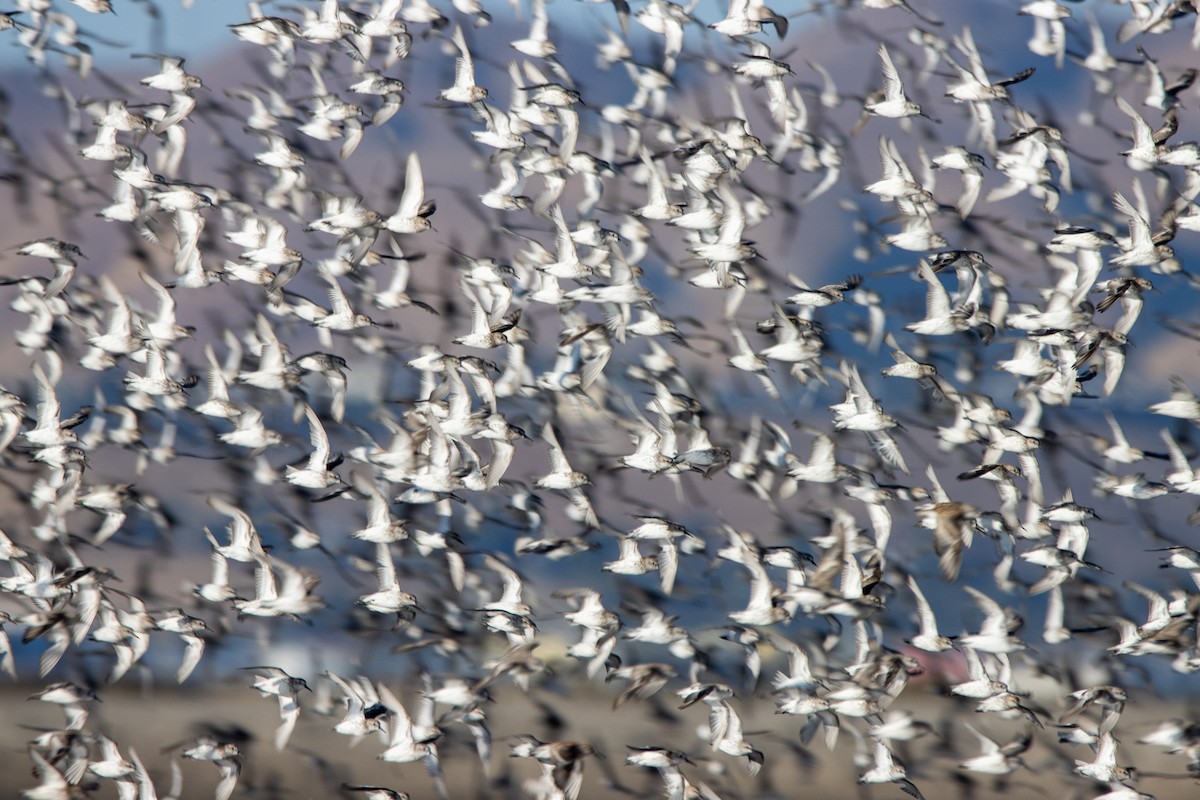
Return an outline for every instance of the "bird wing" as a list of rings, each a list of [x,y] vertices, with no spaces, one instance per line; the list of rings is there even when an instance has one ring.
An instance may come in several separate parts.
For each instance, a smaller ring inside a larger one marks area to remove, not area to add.
[[[809,466],[815,468],[819,466],[831,469],[835,466],[835,448],[833,440],[828,435],[820,434],[814,440],[809,461]]]
[[[268,557],[258,559],[258,567],[256,571],[256,599],[260,601],[265,600],[274,600],[278,598],[275,576]]]
[[[1125,99],[1118,95],[1115,99],[1116,104],[1121,111],[1131,119],[1133,126],[1133,149],[1154,148],[1153,132],[1145,120]]]
[[[673,540],[669,539],[660,542],[657,563],[660,574],[661,588],[664,594],[671,595],[675,581],[678,567],[678,547]]]
[[[559,205],[555,204],[550,211],[556,229],[555,240],[559,262],[571,263],[578,260],[578,252]]]
[[[180,666],[176,673],[177,683],[183,683],[195,669],[202,657],[205,647],[205,641],[199,636],[188,634],[181,637],[185,645],[184,655]]]
[[[316,471],[322,471],[326,470],[330,457],[331,448],[328,436],[318,416],[311,406],[305,405],[305,413],[309,428],[309,440],[314,449],[308,460],[308,469]]]
[[[473,87],[475,83],[475,75],[473,61],[467,46],[461,26],[456,26],[452,38],[461,55],[456,61],[455,86],[461,88]]]
[[[964,585],[965,590],[973,597],[977,605],[985,614],[985,619],[980,631],[982,635],[1007,635],[1007,628],[1005,622],[1005,614],[1002,608],[992,599],[973,587]]]
[[[240,773],[240,765],[238,761],[232,758],[222,758],[215,762],[221,772],[221,777],[216,788],[214,800],[229,800],[236,786]]]
[[[904,100],[903,86],[896,68],[885,44],[880,43],[878,51],[882,64],[886,101]]]
[[[951,309],[949,295],[941,283],[926,262],[921,260],[918,270],[918,274],[928,285],[926,297],[926,318],[930,319],[946,317],[950,317]]]
[[[380,592],[398,587],[397,576],[393,559],[389,545],[384,542],[376,542],[376,575]]]
[[[331,305],[331,315],[351,315],[353,312],[349,301],[339,283],[333,277],[328,278],[329,285],[327,296]]]
[[[410,218],[418,216],[424,197],[424,180],[419,158],[417,151],[413,150],[408,156],[406,169],[404,190],[399,205],[397,213],[400,217]]]
[[[414,742],[412,727],[412,721],[403,705],[387,686],[380,684],[379,691],[382,704],[387,707],[392,716],[391,735],[389,746],[394,747],[400,744],[411,746]]]
[[[936,618],[930,605],[913,576],[909,575],[907,581],[917,603],[917,610],[920,629],[922,635],[936,637],[938,634]]]
[[[543,430],[543,438],[550,447],[550,451],[549,455],[552,473],[571,472],[571,467],[567,460],[564,452],[559,443],[555,432],[551,424],[547,423]]]
[[[1148,221],[1119,191],[1113,191],[1113,197],[1114,207],[1128,218],[1131,249],[1149,249],[1152,245],[1152,239]]]

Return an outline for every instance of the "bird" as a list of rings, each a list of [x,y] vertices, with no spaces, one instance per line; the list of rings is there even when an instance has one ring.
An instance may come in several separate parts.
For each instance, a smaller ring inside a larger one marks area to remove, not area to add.
[[[861,774],[858,779],[859,784],[872,783],[896,783],[900,789],[909,795],[920,800],[923,796],[917,787],[908,779],[906,770],[902,764],[898,762],[890,749],[885,742],[878,740],[873,745],[873,765]]]
[[[1021,765],[1020,755],[1028,749],[1032,743],[1032,738],[1028,735],[1022,735],[1011,741],[1001,745],[984,734],[968,723],[963,723],[980,743],[981,753],[960,763],[960,768],[973,772],[992,775],[1007,775],[1017,770]]]
[[[202,736],[189,747],[183,750],[182,755],[189,759],[213,762],[221,774],[214,796],[218,800],[228,800],[233,794],[241,773],[241,752],[236,743],[231,742],[221,743],[210,736]]]
[[[970,594],[976,603],[985,612],[985,620],[978,633],[960,636],[958,642],[980,652],[995,653],[1008,653],[1024,649],[1025,645],[1011,634],[1008,615],[996,602],[972,586],[962,587]]]
[[[209,629],[203,619],[195,618],[179,610],[174,612],[170,612],[154,621],[154,626],[158,629],[179,634],[185,645],[184,657],[175,675],[178,684],[185,682],[198,665],[204,653],[206,642],[200,633]]]
[[[475,84],[475,75],[474,62],[465,40],[461,26],[456,25],[452,37],[452,42],[459,52],[459,56],[456,62],[454,86],[444,90],[438,95],[441,99],[454,103],[472,104],[484,100],[488,95],[488,90]]]
[[[1151,413],[1188,420],[1200,419],[1200,402],[1180,377],[1173,377],[1172,382],[1172,391],[1169,399],[1151,405],[1147,410]]]
[[[304,468],[288,467],[285,474],[287,482],[295,486],[313,489],[324,489],[341,482],[340,478],[328,468],[331,463],[331,447],[328,436],[320,419],[311,406],[305,406],[305,417],[308,424],[310,442],[314,448]]]
[[[410,796],[407,792],[400,791],[385,787],[362,785],[343,784],[341,788],[345,791],[360,793],[368,800],[409,800]]]
[[[920,626],[920,633],[908,641],[915,647],[930,652],[941,652],[953,647],[953,643],[949,638],[939,635],[935,616],[932,608],[913,576],[909,574],[907,582],[917,604],[917,610]]]
[[[61,771],[36,750],[31,748],[29,752],[30,759],[33,763],[36,777],[39,777],[41,782],[38,786],[22,791],[22,796],[28,800],[58,800],[75,796],[80,796],[78,792],[74,791]]]
[[[243,668],[257,671],[253,685],[263,697],[274,696],[278,698],[280,715],[282,722],[275,732],[274,743],[277,750],[284,750],[299,718],[300,708],[297,695],[301,689],[311,691],[306,681],[302,678],[295,677],[276,667],[255,666]]]
[[[66,730],[82,730],[86,724],[90,713],[89,702],[97,699],[94,692],[70,682],[59,682],[50,685],[30,696],[30,698],[53,704],[60,705],[66,717]]]
[[[927,285],[925,319],[906,325],[907,329],[916,333],[931,336],[949,335],[965,330],[967,326],[966,317],[968,309],[952,309],[949,295],[926,261],[922,261],[918,268],[918,275]]]
[[[405,181],[405,187],[396,213],[382,221],[382,226],[393,233],[410,234],[420,233],[430,228],[429,218],[437,208],[433,201],[424,201],[424,180],[417,151],[410,151],[407,161]]]
[[[864,110],[867,114],[896,119],[922,115],[921,107],[906,97],[903,84],[889,52],[885,44],[880,43],[877,53],[882,65],[884,87],[881,98],[869,99],[864,105]]]
[[[377,758],[392,763],[408,763],[422,759],[430,773],[440,785],[442,779],[436,739],[441,735],[438,730],[419,730],[398,698],[385,685],[379,685],[379,691],[382,702],[388,713],[389,745]]]
[[[378,584],[378,590],[360,597],[357,602],[373,612],[383,614],[401,614],[419,605],[415,596],[400,589],[393,557],[388,541],[376,541],[376,573]]]
[[[564,492],[575,506],[584,508],[589,523],[594,519],[594,513],[582,487],[591,482],[587,474],[572,468],[568,461],[552,425],[548,424],[543,427],[542,437],[550,447],[550,472],[534,480],[534,486],[538,488],[558,490]]]
[[[347,681],[333,673],[327,672],[326,677],[337,686],[342,693],[346,704],[346,710],[343,719],[334,727],[335,733],[355,737],[356,741],[371,733],[386,734],[381,717],[375,713],[380,707],[378,693],[369,678],[354,679]]]

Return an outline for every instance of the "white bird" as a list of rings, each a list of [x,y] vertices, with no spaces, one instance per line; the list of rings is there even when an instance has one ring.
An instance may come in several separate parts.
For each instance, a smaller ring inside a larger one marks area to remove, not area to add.
[[[1145,196],[1140,183],[1135,180],[1134,189],[1138,204],[1137,209],[1118,191],[1114,190],[1112,196],[1115,209],[1126,217],[1129,230],[1129,237],[1118,242],[1122,250],[1120,254],[1111,258],[1109,263],[1117,267],[1132,267],[1158,264],[1173,256],[1173,249],[1167,244],[1158,245],[1154,242],[1149,221],[1149,212]]]
[[[488,554],[484,559],[485,565],[501,577],[503,588],[501,596],[497,599],[487,602],[480,607],[484,610],[500,612],[511,615],[522,617],[528,617],[533,613],[530,605],[522,600],[524,584],[518,573],[498,558]]]
[[[280,668],[259,666],[244,668],[257,671],[253,685],[263,697],[274,696],[278,697],[279,711],[282,722],[275,732],[274,743],[278,751],[284,749],[296,725],[300,714],[299,691],[303,689],[311,691],[307,683],[303,678],[293,677]]]
[[[320,581],[317,576],[304,572],[286,562],[265,555],[257,560],[256,577],[256,593],[254,599],[234,600],[234,606],[241,615],[271,617],[299,617],[320,608],[324,603],[320,598],[312,595],[311,590]],[[276,568],[283,574],[282,582],[277,583],[275,573]]]
[[[829,436],[819,433],[813,442],[808,463],[794,463],[788,471],[788,475],[796,480],[820,483],[833,483],[843,474],[844,468],[836,462],[836,455],[835,444]]]
[[[964,635],[959,637],[959,643],[977,651],[998,654],[1005,654],[1025,649],[1025,645],[1010,633],[1009,616],[1001,606],[989,597],[972,586],[962,587],[973,597],[976,603],[985,613],[985,620],[978,633]]]
[[[36,748],[30,748],[29,756],[33,763],[35,776],[40,779],[39,785],[22,791],[22,796],[28,800],[67,800],[78,795],[61,771],[51,763]]]
[[[962,309],[952,309],[948,292],[923,258],[918,266],[918,275],[927,285],[925,319],[906,325],[906,329],[920,334],[933,336],[954,334],[968,328],[966,311]]]
[[[540,271],[559,279],[582,280],[592,275],[592,267],[580,259],[575,241],[565,221],[560,207],[556,204],[550,208],[550,216],[555,225],[557,260],[539,267]]]
[[[926,189],[916,180],[911,170],[900,154],[893,140],[881,134],[879,141],[879,152],[883,178],[866,186],[865,191],[878,195],[882,200],[888,201],[919,194]]]
[[[973,772],[990,775],[1009,775],[1022,765],[1020,756],[1031,744],[1031,737],[1023,735],[1003,745],[999,744],[968,723],[964,723],[966,728],[976,737],[980,744],[981,753],[960,763],[958,767]]]
[[[739,562],[743,565],[749,574],[750,582],[750,595],[745,609],[729,613],[728,618],[741,625],[766,626],[785,621],[791,616],[784,606],[775,604],[777,591],[764,566],[760,555],[739,542],[741,558]]]
[[[331,462],[331,445],[327,434],[318,416],[311,406],[305,405],[305,414],[309,430],[309,440],[314,449],[310,455],[304,468],[298,468],[288,465],[285,473],[287,482],[295,486],[313,489],[324,489],[341,482],[340,478],[328,468]]]
[[[211,737],[205,736],[199,739],[190,747],[184,750],[182,755],[186,758],[213,762],[220,772],[220,778],[215,791],[214,800],[230,800],[241,773],[240,752],[238,746],[234,743],[221,744]]]
[[[403,520],[393,518],[388,500],[375,482],[352,474],[352,480],[355,491],[367,497],[367,518],[365,526],[351,534],[353,538],[375,543],[390,543],[407,539],[407,532]]]
[[[29,698],[60,705],[66,717],[65,729],[75,731],[84,729],[90,713],[89,702],[97,699],[95,693],[70,682],[59,682],[50,685],[30,696]]]
[[[935,168],[955,170],[961,173],[963,186],[962,191],[955,203],[955,208],[961,218],[966,219],[972,211],[979,197],[983,182],[983,174],[981,169],[985,164],[983,157],[971,152],[960,146],[948,146],[943,154],[931,158],[931,163]]]
[[[619,540],[619,558],[615,561],[605,562],[602,567],[603,571],[624,575],[641,575],[658,568],[658,562],[655,557],[642,555],[638,540],[627,536],[621,536]]]
[[[154,621],[155,628],[178,634],[185,646],[183,659],[176,673],[177,683],[184,683],[199,663],[204,653],[206,643],[199,633],[209,630],[203,620],[188,615],[180,610],[176,610]]]
[[[383,614],[400,614],[418,605],[415,595],[400,590],[389,542],[376,541],[376,575],[379,589],[375,592],[361,596],[357,602],[373,612]]]
[[[500,323],[493,320],[493,316],[485,309],[482,302],[471,287],[465,281],[461,283],[461,290],[471,305],[471,332],[455,338],[453,343],[468,347],[483,349],[490,349],[509,342],[505,331],[512,327],[506,323]]]
[[[533,0],[531,11],[531,24],[530,31],[527,37],[510,42],[510,46],[525,55],[535,58],[551,58],[557,51],[555,44],[548,39],[549,19],[544,0]]]
[[[858,777],[858,783],[895,783],[907,794],[919,800],[923,800],[923,796],[917,787],[908,779],[905,767],[899,763],[885,741],[876,739],[873,749],[873,765]]]
[[[377,717],[368,718],[365,712],[380,703],[380,696],[369,678],[361,677],[347,681],[332,672],[327,672],[325,676],[340,689],[346,704],[344,718],[334,727],[334,731],[340,734],[354,737],[356,741],[372,733],[387,734],[381,718]]]
[[[762,751],[755,748],[745,740],[742,721],[738,714],[726,699],[710,695],[703,700],[709,707],[709,735],[712,749],[736,757],[746,757],[748,770],[752,776],[757,774],[763,765],[765,757]]]
[[[882,98],[867,100],[863,107],[867,113],[888,118],[901,118],[922,115],[921,107],[907,98],[898,72],[885,44],[880,43],[878,53],[882,66],[884,85]]]
[[[142,375],[132,372],[127,373],[124,382],[127,389],[131,392],[138,392],[153,396],[164,396],[180,394],[184,389],[184,384],[168,377],[165,358],[163,352],[153,340],[148,340],[143,351],[146,365],[146,374]]]
[[[210,507],[222,514],[231,517],[231,521],[227,528],[229,536],[229,545],[222,546],[206,527],[205,532],[215,551],[227,559],[244,563],[254,563],[267,555],[252,517],[239,507],[217,495],[211,495],[208,500]]]
[[[122,798],[137,796],[136,788],[132,785],[136,770],[133,764],[126,760],[121,754],[118,746],[111,738],[101,735],[99,739],[101,759],[91,761],[88,765],[88,771],[102,778],[119,782],[118,789],[118,796]],[[131,784],[125,786],[119,784]]]
[[[913,576],[909,574],[907,582],[917,604],[917,610],[920,633],[910,639],[909,643],[922,650],[935,653],[947,650],[953,646],[952,641],[946,637],[939,635],[935,616],[932,608]]]
[[[1192,420],[1200,419],[1200,401],[1180,377],[1171,377],[1172,391],[1168,400],[1153,404],[1148,408],[1149,412],[1181,419]]]
[[[456,61],[455,82],[451,88],[444,90],[439,94],[439,98],[450,102],[468,104],[479,102],[488,96],[487,90],[475,84],[475,72],[473,60],[467,46],[461,26],[456,25],[452,37],[452,42],[459,51],[459,55]]]
[[[646,204],[634,210],[634,214],[646,219],[659,220],[669,220],[679,216],[682,212],[682,206],[669,202],[665,183],[660,172],[647,149],[643,146],[638,153],[644,168],[645,182],[648,193],[648,200]]]
[[[567,492],[578,491],[580,487],[591,482],[588,475],[572,468],[551,424],[547,423],[543,428],[542,437],[549,447],[549,454],[551,471],[535,480],[534,485],[539,488],[548,489],[555,489]]]
[[[431,738],[418,740],[414,723],[404,706],[386,686],[379,684],[379,693],[383,704],[387,709],[389,717],[388,723],[389,737],[388,748],[377,757],[381,760],[396,763],[407,763],[423,759],[430,772],[436,777],[440,775],[440,770],[437,749]],[[432,732],[422,731],[423,736]]]
[[[404,189],[396,213],[382,221],[383,228],[395,233],[410,234],[419,233],[430,228],[431,224],[428,218],[435,212],[436,204],[432,201],[424,201],[424,181],[418,154],[415,150],[410,152],[407,161]]]

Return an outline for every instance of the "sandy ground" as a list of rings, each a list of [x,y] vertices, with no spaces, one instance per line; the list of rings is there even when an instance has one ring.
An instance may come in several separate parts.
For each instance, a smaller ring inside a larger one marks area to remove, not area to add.
[[[743,760],[710,753],[696,738],[694,728],[706,722],[703,704],[679,712],[666,692],[659,702],[632,703],[612,712],[608,698],[575,689],[571,701],[534,689],[538,703],[518,702],[518,689],[500,686],[488,714],[495,739],[491,778],[484,776],[464,727],[448,725],[442,753],[451,798],[526,797],[521,784],[538,774],[534,762],[508,758],[508,738],[521,733],[591,742],[606,756],[588,761],[581,798],[661,797],[662,786],[654,772],[625,765],[626,745],[662,745],[687,750],[695,762],[684,773],[707,783],[723,798],[903,798],[897,785],[858,786],[854,764],[857,737],[849,728],[865,729],[860,720],[847,720],[832,754],[818,740],[803,748],[798,737],[801,720],[772,715],[769,701],[756,702],[744,720],[748,739],[767,752],[765,770],[751,780]],[[365,740],[356,745],[331,731],[339,716],[322,716],[313,708],[319,698],[306,695],[300,721],[286,750],[277,753],[270,742],[277,722],[275,699],[260,697],[247,686],[228,686],[217,691],[157,686],[138,691],[131,682],[103,690],[87,728],[111,735],[126,748],[132,746],[149,768],[162,797],[169,791],[169,762],[180,754],[178,745],[210,727],[224,739],[241,738],[247,758],[234,798],[263,797],[313,798],[350,797],[339,790],[341,782],[380,785],[408,791],[414,799],[437,797],[421,764],[390,765],[375,758],[385,748],[380,740]],[[1031,771],[1006,784],[981,775],[972,781],[956,764],[978,752],[975,739],[963,725],[966,721],[1002,740],[1021,732],[1022,724],[968,713],[968,703],[939,696],[931,687],[911,688],[895,708],[909,710],[939,731],[896,748],[906,757],[910,776],[927,798],[973,798],[1028,797],[1093,798],[1106,789],[1067,772],[1072,759],[1092,759],[1085,746],[1056,744],[1054,728],[1034,732],[1035,744],[1023,757]],[[1183,756],[1169,756],[1135,741],[1159,720],[1184,716],[1199,709],[1164,702],[1156,707],[1140,702],[1120,720],[1118,764],[1135,763],[1143,773],[1137,788],[1161,799],[1196,797],[1200,790],[1192,780],[1158,776],[1185,772]],[[59,708],[25,699],[36,687],[9,684],[0,693],[0,755],[0,797],[15,797],[34,784],[23,746],[38,730],[62,724]],[[214,765],[180,759],[186,799],[211,797],[218,778]],[[116,797],[112,785],[104,785],[92,797]],[[393,682],[407,704],[412,698],[403,685]]]

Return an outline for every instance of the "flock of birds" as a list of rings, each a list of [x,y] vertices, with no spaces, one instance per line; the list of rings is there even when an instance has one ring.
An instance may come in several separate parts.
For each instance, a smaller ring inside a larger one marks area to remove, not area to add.
[[[213,719],[149,768],[99,703],[121,683],[167,677],[201,694],[232,681],[278,723],[272,745],[286,753],[297,728],[323,732],[321,760],[348,766],[314,796],[452,797],[451,770],[476,777],[475,795],[574,800],[581,795],[738,798],[741,771],[764,797],[771,773],[814,759],[841,760],[864,783],[921,797],[922,780],[1067,782],[1077,798],[1145,799],[1132,757],[1164,751],[1184,792],[1200,779],[1200,722],[1173,717],[1148,730],[1121,720],[1126,704],[1200,668],[1200,556],[1186,523],[1157,524],[1200,492],[1194,429],[1200,401],[1180,376],[1169,385],[1139,363],[1135,387],[1121,381],[1147,303],[1158,303],[1163,341],[1196,349],[1186,251],[1200,230],[1200,145],[1183,139],[1194,89],[1200,21],[1195,0],[980,4],[978,20],[951,24],[932,0],[763,4],[612,0],[583,9],[595,31],[556,22],[570,2],[363,0],[249,6],[230,43],[242,66],[206,61],[226,87],[169,53],[111,66],[94,51],[111,46],[51,0],[20,0],[0,18],[0,46],[22,48],[55,117],[45,138],[6,101],[0,131],[5,217],[46,235],[8,249],[0,282],[11,333],[1,395],[0,671],[42,685],[30,699],[61,706],[65,720],[28,742],[27,800],[61,800],[115,791],[120,800],[183,796],[183,758],[212,764],[189,774],[189,796],[270,794],[271,786],[238,784],[252,752]],[[614,753],[579,733],[648,717],[659,734]],[[340,655],[283,663],[288,640],[338,635]],[[406,766],[388,788],[353,778],[354,762],[375,759]],[[834,29],[846,43],[836,65],[805,54]],[[967,715],[925,719],[921,698],[935,693]],[[514,730],[512,708],[526,704],[541,727]],[[1003,78],[989,61],[1003,54],[1029,65]],[[243,672],[211,658],[216,645],[244,656]],[[778,715],[761,731],[742,722],[762,706]],[[853,92],[854,58],[872,75],[862,97]],[[91,15],[115,11],[109,0],[71,0]],[[924,311],[914,310],[904,276],[923,288]],[[1043,99],[1068,84],[1079,91],[1071,103]]]

